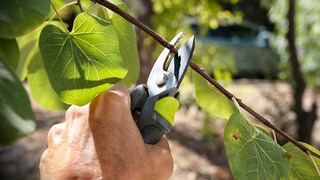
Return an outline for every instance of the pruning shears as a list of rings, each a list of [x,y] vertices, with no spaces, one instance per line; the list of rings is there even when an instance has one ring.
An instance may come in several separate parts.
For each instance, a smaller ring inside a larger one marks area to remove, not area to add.
[[[195,38],[193,35],[188,41],[179,48],[177,54],[172,54],[169,49],[164,49],[156,61],[150,73],[146,84],[139,84],[131,93],[131,110],[133,117],[145,143],[148,144],[154,144],[160,140],[163,135],[169,133],[174,122],[174,116],[179,107],[179,93],[178,89],[184,77],[191,60],[195,44]],[[183,37],[183,33],[178,33],[170,43],[176,47],[177,47]]]

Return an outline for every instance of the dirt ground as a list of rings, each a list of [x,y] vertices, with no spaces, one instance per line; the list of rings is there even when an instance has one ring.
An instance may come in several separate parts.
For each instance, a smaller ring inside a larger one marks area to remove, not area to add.
[[[223,144],[223,130],[226,120],[211,120],[208,126],[211,133],[203,133],[203,121],[208,117],[207,114],[194,105],[187,107],[183,106],[178,112],[175,119],[175,125],[172,131],[168,136],[175,164],[173,174],[170,180],[178,180],[182,179],[187,180],[205,180],[209,179],[218,180],[227,180],[232,179],[228,166],[227,160]],[[49,111],[42,108],[33,101],[31,102],[36,115],[37,121],[37,130],[30,135],[19,140],[15,143],[0,150],[0,180],[34,180],[39,179],[39,170],[38,166],[40,157],[42,153],[46,148],[46,143],[47,133],[52,125],[64,121],[64,111]],[[269,119],[278,126],[292,134],[295,130],[294,121],[294,115],[288,106],[292,100],[290,96],[291,92],[287,84],[279,82],[256,81],[238,80],[231,85],[226,87],[251,107]],[[317,119],[313,135],[313,142],[315,146],[319,148],[320,144],[320,120]],[[305,108],[311,107],[311,100],[315,98],[309,91],[305,98]],[[320,106],[320,99],[318,96],[317,102]],[[248,114],[248,118],[256,123]],[[320,108],[317,113],[320,115]],[[211,138],[205,138],[210,136]]]

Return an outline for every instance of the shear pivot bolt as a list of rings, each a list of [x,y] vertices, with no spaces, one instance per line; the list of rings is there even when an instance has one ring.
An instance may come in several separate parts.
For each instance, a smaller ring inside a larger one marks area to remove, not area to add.
[[[156,80],[156,85],[160,87],[163,86],[167,83],[168,79],[167,75],[165,74],[163,74],[159,76]]]

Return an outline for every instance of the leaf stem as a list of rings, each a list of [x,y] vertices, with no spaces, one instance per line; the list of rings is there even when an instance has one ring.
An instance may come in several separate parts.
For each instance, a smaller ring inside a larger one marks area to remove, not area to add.
[[[66,4],[59,8],[56,12],[60,12],[61,11],[67,7],[74,5],[78,4],[77,3],[77,1],[74,1],[70,2]],[[54,14],[50,17],[49,22],[53,20],[52,19],[58,14],[56,13]]]
[[[242,100],[237,98],[212,78],[201,68],[195,63],[191,60],[190,67],[214,86],[227,97],[231,100],[235,99],[239,105],[241,107],[258,120],[268,127],[272,129],[279,134],[295,145],[300,149],[307,154],[310,154],[320,159],[320,155],[314,152],[300,143],[296,140],[284,132],[282,131],[272,124],[266,119],[242,102]],[[151,29],[144,24],[127,13],[115,5],[105,0],[91,0],[92,2],[97,3],[107,8],[116,13],[125,19],[129,22],[135,25],[142,30],[151,36],[162,45],[168,49],[173,53],[177,53],[177,49],[166,40]]]
[[[66,27],[58,12],[57,10],[51,1],[50,0],[51,5],[53,8],[56,14],[59,19],[59,20],[62,24],[66,32],[70,33],[68,29]]]

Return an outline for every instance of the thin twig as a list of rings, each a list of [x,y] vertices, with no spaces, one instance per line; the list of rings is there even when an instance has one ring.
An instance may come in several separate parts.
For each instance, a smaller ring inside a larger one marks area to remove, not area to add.
[[[269,121],[253,110],[241,101],[241,99],[236,98],[235,97],[235,96],[228,91],[212,78],[201,68],[195,63],[191,60],[190,67],[204,78],[210,83],[214,86],[227,97],[231,100],[235,98],[240,106],[241,107],[261,122],[265,125],[284,137],[295,145],[300,149],[307,154],[310,154],[320,159],[320,155],[314,152],[300,143],[296,140],[284,132],[282,131],[272,124]],[[95,3],[97,3],[107,8],[116,13],[125,19],[129,22],[135,25],[151,36],[162,45],[167,48],[173,53],[177,53],[177,49],[166,40],[159,35],[151,29],[130,15],[125,12],[115,5],[105,0],[91,0]]]

